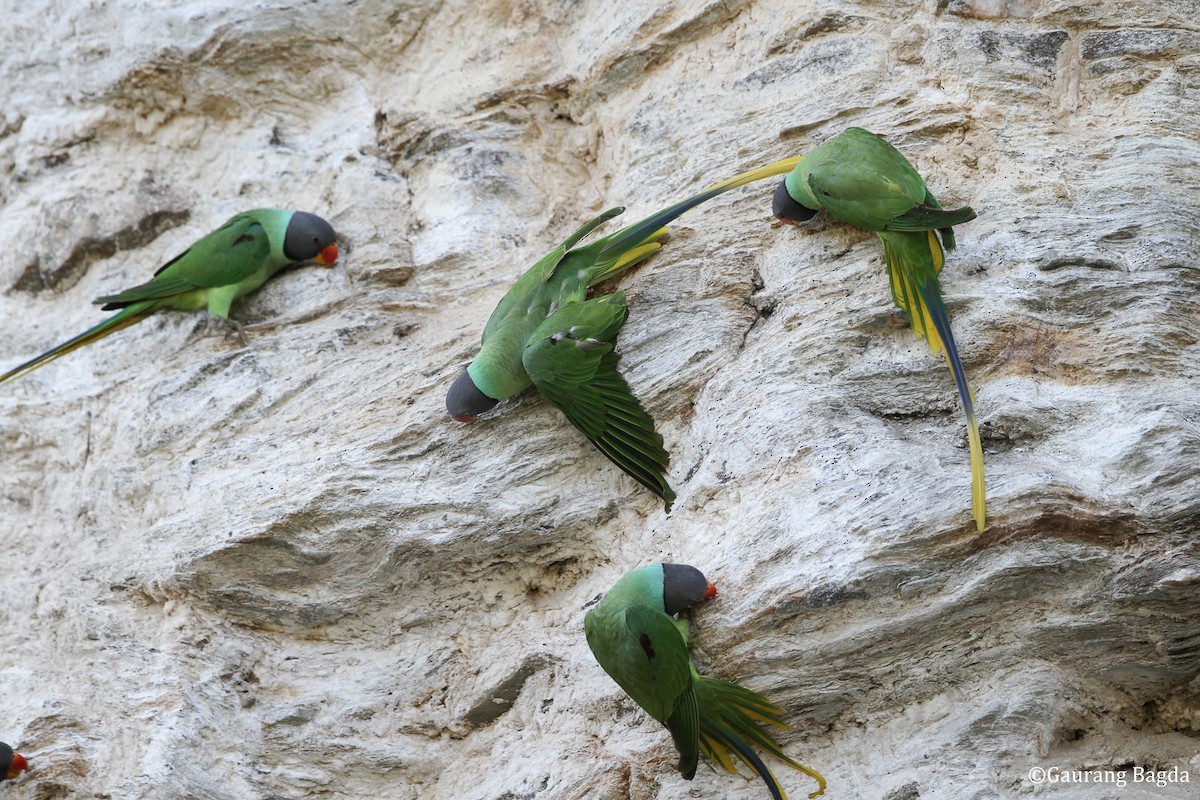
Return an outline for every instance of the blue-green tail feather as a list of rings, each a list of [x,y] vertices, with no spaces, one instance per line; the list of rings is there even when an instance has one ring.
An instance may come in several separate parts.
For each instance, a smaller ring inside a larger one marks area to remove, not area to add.
[[[152,302],[143,302],[125,308],[75,337],[16,367],[0,376],[0,383],[26,374],[65,354],[85,345],[103,338],[139,321],[152,311]]]
[[[709,740],[713,740],[734,753],[760,776],[774,800],[787,800],[786,794],[768,767],[749,746],[746,742],[730,732],[722,726],[718,729],[715,725],[702,725],[701,744],[707,757],[714,761],[719,761]]]
[[[712,187],[700,193],[665,208],[616,232],[604,240],[605,245],[601,252],[601,259],[619,254],[642,243],[648,236],[688,211],[704,202],[734,187]]]
[[[916,281],[916,287],[931,320],[943,344],[943,351],[953,376],[966,419],[972,474],[972,507],[978,530],[984,530],[986,519],[986,499],[980,434],[973,404],[972,394],[951,328],[948,313],[940,295],[940,289],[935,278],[930,281]]]
[[[590,284],[601,282],[626,269],[647,256],[649,252],[634,260],[622,260],[622,256],[630,250],[658,238],[658,233],[664,226],[693,208],[725,192],[754,181],[788,172],[800,161],[799,156],[775,162],[738,175],[709,187],[701,192],[669,206],[600,240],[600,252],[596,262],[600,266]]]
[[[765,723],[786,729],[781,711],[760,694],[739,685],[698,675],[695,687],[699,710],[700,747],[707,758],[732,773],[736,771],[732,755],[748,766],[762,779],[774,800],[787,800],[787,795],[771,771],[754,750],[752,744],[789,766],[813,778],[819,786],[809,798],[823,794],[826,781],[819,773],[787,756],[773,737],[759,723]]]
[[[940,287],[934,282],[915,281],[916,289],[943,344],[948,362],[965,412],[969,420],[974,420],[975,415],[971,393],[944,303],[940,295]]]

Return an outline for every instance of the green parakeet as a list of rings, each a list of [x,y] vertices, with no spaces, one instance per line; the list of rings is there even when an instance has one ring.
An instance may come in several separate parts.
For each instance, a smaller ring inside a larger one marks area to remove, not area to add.
[[[150,281],[114,295],[100,297],[95,302],[105,310],[119,310],[104,321],[75,337],[1,375],[0,382],[25,374],[60,356],[131,325],[160,310],[167,309],[190,311],[206,308],[212,316],[227,320],[232,302],[259,287],[285,266],[311,259],[324,266],[333,265],[338,254],[334,230],[324,219],[307,212],[271,209],[259,209],[238,214],[160,268]]]
[[[732,773],[736,772],[733,755],[760,775],[775,800],[786,800],[786,795],[773,775],[750,745],[754,744],[792,767],[816,779],[819,788],[808,797],[822,795],[826,782],[819,773],[787,757],[773,737],[756,723],[761,721],[786,730],[781,711],[761,695],[741,686],[699,675],[688,654],[688,621],[675,616],[716,595],[716,589],[695,566],[661,563],[635,569],[622,577],[583,620],[587,641],[600,666],[639,706],[668,729],[680,757],[677,770],[689,781],[694,777],[700,752]]]
[[[938,280],[944,261],[943,243],[947,251],[956,247],[952,227],[976,218],[971,207],[945,211],[906,158],[880,137],[854,126],[818,146],[803,158],[776,189],[772,213],[786,221],[804,221],[823,209],[842,222],[876,232],[881,239],[894,302],[909,315],[913,330],[925,339],[934,352],[943,354],[950,368],[966,415],[972,475],[972,507],[978,530],[984,530],[986,510],[982,447],[970,389],[956,346]]]
[[[669,460],[654,424],[617,371],[616,338],[628,315],[624,293],[620,291],[587,299],[588,289],[625,271],[658,250],[667,231],[665,225],[693,207],[724,192],[758,179],[785,173],[798,162],[794,157],[728,179],[586,246],[576,246],[601,224],[624,211],[615,207],[589,221],[524,273],[504,296],[484,327],[480,352],[449,389],[445,404],[451,417],[464,423],[533,385],[564,412],[569,420],[611,461],[652,492],[662,498],[668,510],[675,496],[664,475]]]

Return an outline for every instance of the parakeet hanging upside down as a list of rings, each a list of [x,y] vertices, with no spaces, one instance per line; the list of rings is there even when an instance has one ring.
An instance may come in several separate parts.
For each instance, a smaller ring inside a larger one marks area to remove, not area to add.
[[[259,209],[238,214],[160,268],[151,281],[116,294],[97,298],[103,310],[119,310],[115,314],[76,337],[0,375],[0,382],[25,374],[60,356],[131,325],[160,310],[167,309],[190,311],[206,308],[212,316],[227,320],[233,301],[258,288],[281,269],[297,262],[312,260],[323,266],[332,266],[338,255],[335,233],[327,221],[311,213],[286,210]]]
[[[464,423],[533,385],[564,412],[568,418],[607,458],[663,500],[668,510],[675,496],[664,475],[669,460],[652,420],[634,397],[617,370],[616,338],[628,315],[623,291],[587,299],[588,288],[623,272],[658,250],[667,231],[665,225],[693,207],[724,192],[758,179],[785,173],[798,162],[793,157],[728,179],[586,246],[576,246],[601,224],[623,212],[623,208],[611,208],[584,225],[522,275],[504,296],[484,327],[480,352],[450,387],[445,403],[450,417]]]
[[[639,706],[668,729],[680,756],[678,770],[688,781],[694,777],[700,752],[734,774],[733,755],[760,775],[775,800],[786,800],[786,795],[773,774],[754,751],[751,743],[816,780],[819,786],[809,797],[823,794],[826,783],[821,774],[787,757],[773,737],[756,723],[761,721],[786,730],[781,711],[761,695],[741,686],[699,675],[688,653],[688,621],[675,616],[716,595],[716,589],[697,568],[687,565],[660,563],[633,570],[622,577],[584,619],[587,642],[600,666]]]
[[[0,741],[0,776],[0,780],[13,779],[17,777],[20,772],[28,769],[28,762],[21,754],[17,753],[6,743]]]
[[[818,146],[805,156],[777,187],[772,212],[785,221],[806,221],[822,209],[838,220],[877,233],[882,242],[894,302],[909,315],[913,331],[924,338],[935,353],[942,352],[950,368],[966,416],[972,475],[972,507],[978,531],[985,529],[986,507],[982,447],[970,390],[942,298],[938,277],[944,262],[944,251],[956,247],[952,227],[976,218],[971,207],[945,211],[906,158],[878,136],[854,126]]]

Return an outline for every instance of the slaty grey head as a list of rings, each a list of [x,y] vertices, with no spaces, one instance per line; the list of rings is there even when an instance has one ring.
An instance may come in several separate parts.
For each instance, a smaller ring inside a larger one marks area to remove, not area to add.
[[[711,598],[716,593],[716,589],[697,568],[690,565],[663,563],[663,585],[664,605],[666,613],[673,615],[690,608],[700,601]]]
[[[468,371],[464,369],[449,390],[446,399],[446,407],[450,416],[457,421],[467,422],[473,420],[476,416],[493,408],[499,401],[488,396],[478,389]]]
[[[811,219],[816,215],[817,211],[810,209],[793,199],[786,187],[786,179],[778,185],[773,198],[772,212],[775,217],[788,222],[805,222]]]
[[[286,230],[283,248],[284,255],[292,261],[304,261],[315,258],[325,249],[336,242],[336,235],[331,225],[321,217],[307,212],[298,211],[293,213]]]

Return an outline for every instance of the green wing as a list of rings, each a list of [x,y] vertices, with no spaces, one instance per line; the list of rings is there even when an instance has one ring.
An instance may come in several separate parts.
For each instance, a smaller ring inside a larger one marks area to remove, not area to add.
[[[916,206],[892,220],[887,226],[887,230],[906,231],[920,231],[937,229],[942,235],[947,249],[954,249],[955,245],[951,226],[962,224],[976,218],[976,213],[968,206],[953,210],[943,210],[931,193],[927,193],[925,202],[921,205]]]
[[[913,208],[916,203],[902,191],[898,191],[899,185],[880,176],[863,174],[861,165],[856,164],[811,174],[808,179],[809,188],[821,206],[837,219],[860,228],[877,231],[885,228],[894,220]]]
[[[882,230],[894,220],[925,201],[927,189],[920,176],[903,155],[879,137],[860,128],[850,128],[810,151],[807,158],[801,161],[788,180],[789,191],[795,199],[811,208],[823,208],[839,220],[869,230]]]
[[[522,354],[522,363],[531,380],[605,456],[636,480],[665,501],[668,511],[675,496],[663,475],[670,461],[652,420],[632,395],[627,384],[617,371],[619,356],[613,350],[616,337],[627,316],[624,293],[618,292],[587,301],[567,303],[538,326]]]
[[[114,295],[99,297],[95,302],[104,304],[104,310],[120,308],[142,301],[163,299],[194,290],[227,286],[241,282],[261,268],[270,254],[270,243],[267,233],[261,224],[248,212],[235,216],[215,231],[200,239],[187,250],[160,268],[152,280]]]
[[[608,220],[623,213],[623,207],[616,207],[606,211],[584,224],[569,237],[531,266],[513,285],[501,300],[485,325],[481,340],[485,345],[492,336],[511,327],[515,321],[517,329],[532,314],[544,314],[549,312],[535,310],[543,307],[550,308],[563,290],[570,295],[572,287],[577,289],[581,298],[586,289],[581,280],[565,282],[576,284],[557,291],[545,285],[551,280],[567,253],[594,230]],[[512,332],[523,339],[524,335],[518,329]]]
[[[939,229],[948,249],[954,249],[955,243],[951,227],[975,219],[975,213],[970,207],[946,211],[928,189],[918,172],[901,153],[881,138],[860,128],[851,128],[816,149],[827,148],[815,162],[810,158],[808,188],[816,199],[836,217],[846,222],[871,230],[900,230],[909,231]]]
[[[641,708],[668,728],[680,757],[679,770],[689,779],[694,775],[699,751],[699,713],[693,686],[693,673],[685,642],[669,616],[643,605],[633,604],[614,614],[601,614],[596,608],[585,617],[585,630],[589,644],[601,666]]]

